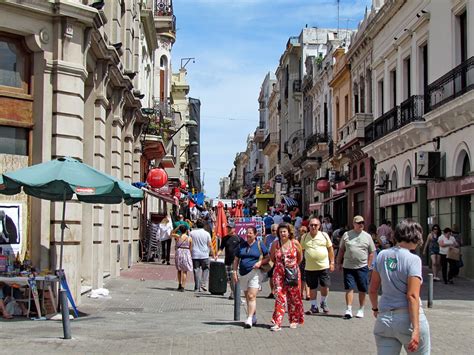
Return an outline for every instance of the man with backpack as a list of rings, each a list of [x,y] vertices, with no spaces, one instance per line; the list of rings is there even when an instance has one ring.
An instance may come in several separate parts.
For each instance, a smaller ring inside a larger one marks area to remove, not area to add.
[[[301,244],[304,254],[306,262],[305,269],[306,282],[310,289],[311,309],[305,313],[309,315],[319,313],[317,298],[317,292],[318,284],[320,285],[321,299],[320,305],[321,309],[324,313],[329,313],[329,309],[327,304],[327,300],[330,284],[330,279],[329,272],[334,272],[334,252],[331,240],[328,234],[319,230],[321,226],[321,221],[317,218],[311,218],[309,224],[309,232],[301,236]]]

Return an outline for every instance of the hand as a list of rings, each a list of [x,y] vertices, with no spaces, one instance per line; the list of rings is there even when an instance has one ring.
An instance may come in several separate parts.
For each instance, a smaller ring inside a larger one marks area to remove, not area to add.
[[[412,333],[411,339],[407,346],[409,352],[414,352],[418,350],[419,342],[419,332],[418,330],[414,330]]]
[[[239,280],[237,272],[235,272],[234,271],[233,276],[234,283],[237,283]]]
[[[376,319],[377,317],[379,312],[377,311],[373,311],[373,314]]]
[[[335,269],[335,267],[333,263],[331,263],[329,268],[330,272],[333,272]]]
[[[218,255],[215,255],[214,258],[215,261],[219,260],[218,259]]]
[[[259,261],[255,264],[254,264],[253,268],[256,269],[260,268],[260,267],[262,263],[263,262]]]

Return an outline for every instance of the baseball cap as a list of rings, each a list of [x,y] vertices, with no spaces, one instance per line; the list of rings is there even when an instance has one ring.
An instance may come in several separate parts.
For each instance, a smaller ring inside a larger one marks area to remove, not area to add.
[[[358,215],[356,215],[355,217],[354,215],[353,222],[356,223],[364,222],[364,218],[362,216]]]
[[[235,228],[235,223],[232,221],[228,221],[227,223],[227,227],[231,228]]]

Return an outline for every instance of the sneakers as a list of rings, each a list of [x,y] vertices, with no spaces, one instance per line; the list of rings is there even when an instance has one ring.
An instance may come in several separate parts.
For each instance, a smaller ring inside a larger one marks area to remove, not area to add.
[[[299,323],[290,323],[290,329],[296,329],[298,324]]]
[[[232,294],[228,296],[229,301],[230,300],[233,300],[234,298]]]
[[[352,312],[352,310],[348,309],[347,308],[343,317],[345,319],[351,319],[353,317]]]
[[[327,304],[327,302],[322,302],[321,301],[320,306],[322,310],[325,314],[329,313],[329,308]]]
[[[318,314],[319,312],[319,310],[317,306],[313,305],[312,304],[310,310],[306,311],[305,313],[308,315]]]
[[[281,327],[277,325],[273,325],[270,329],[272,331],[276,332],[281,330]]]
[[[249,319],[248,317],[244,324],[244,328],[247,329],[253,328],[252,327],[252,318],[249,317]]]
[[[201,286],[201,290],[204,292],[207,292],[207,290],[206,286]]]
[[[363,309],[359,309],[356,314],[356,318],[363,318],[364,316],[364,311]]]
[[[438,277],[433,277],[433,280],[436,281],[440,281],[440,278]]]

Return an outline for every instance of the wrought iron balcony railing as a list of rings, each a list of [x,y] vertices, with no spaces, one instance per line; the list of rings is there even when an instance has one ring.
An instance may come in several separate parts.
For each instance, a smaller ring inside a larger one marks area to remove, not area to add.
[[[474,55],[438,79],[429,85],[428,86],[426,92],[426,104],[425,111],[428,112],[437,108],[442,105],[471,90],[474,88]]]
[[[320,133],[318,132],[308,137],[305,141],[305,149],[308,150],[315,146],[315,145],[323,143],[328,143],[329,139],[329,135],[326,133]]]
[[[423,115],[424,107],[424,100],[422,95],[413,95],[408,99],[401,103],[401,105],[393,108],[385,113],[367,126],[365,130],[365,142],[370,143],[377,140],[394,131],[412,122],[419,121],[424,121]]]
[[[154,13],[155,16],[173,16],[173,6],[171,0],[155,0]]]

